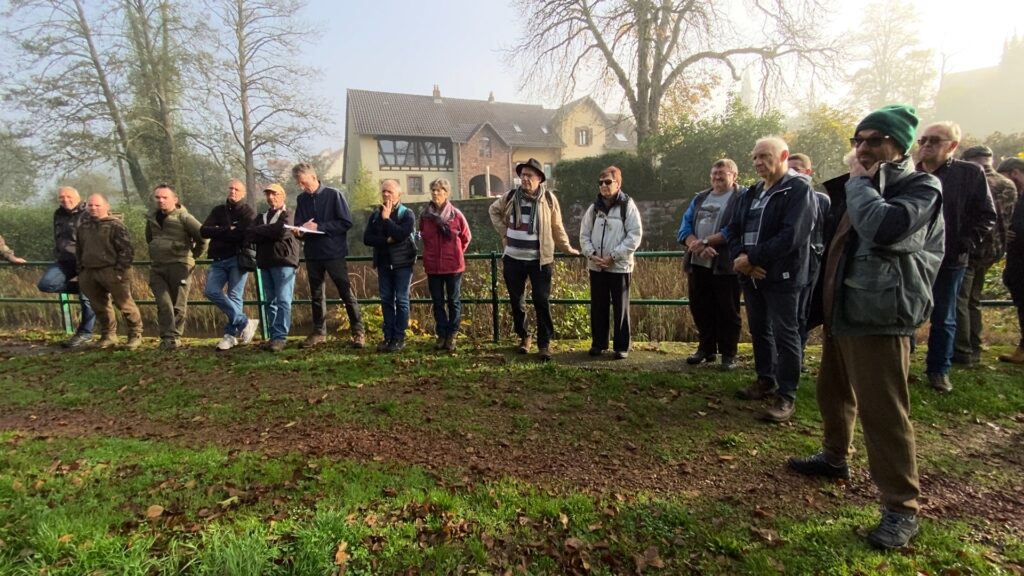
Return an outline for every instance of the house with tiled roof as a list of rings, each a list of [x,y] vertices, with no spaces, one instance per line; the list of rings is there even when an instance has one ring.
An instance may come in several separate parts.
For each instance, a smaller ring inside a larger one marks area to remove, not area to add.
[[[636,151],[635,127],[626,116],[606,113],[588,96],[551,110],[538,105],[497,102],[492,94],[488,100],[443,98],[435,85],[432,96],[403,94],[349,89],[347,93],[344,181],[350,185],[362,170],[368,171],[376,181],[394,177],[401,183],[409,202],[429,200],[429,182],[442,176],[452,182],[454,199],[499,195],[515,185],[514,166],[532,157],[540,161],[549,177],[558,161],[593,156],[616,150]]]

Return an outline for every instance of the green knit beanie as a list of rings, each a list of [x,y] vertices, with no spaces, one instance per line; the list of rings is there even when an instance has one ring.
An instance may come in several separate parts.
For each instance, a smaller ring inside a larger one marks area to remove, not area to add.
[[[905,154],[913,144],[916,129],[920,121],[913,106],[901,104],[890,104],[872,112],[859,122],[855,130],[855,134],[866,129],[872,129],[880,131],[889,136],[899,145]]]

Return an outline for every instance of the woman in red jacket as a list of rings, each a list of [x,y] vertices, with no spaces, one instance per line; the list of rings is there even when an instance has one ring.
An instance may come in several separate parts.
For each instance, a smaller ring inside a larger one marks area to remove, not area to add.
[[[448,201],[451,185],[447,179],[440,178],[430,183],[432,201],[426,205],[420,215],[419,221],[423,250],[423,261],[433,305],[433,313],[435,318],[438,350],[454,351],[461,318],[461,280],[465,267],[465,253],[471,239],[468,223],[463,214]]]

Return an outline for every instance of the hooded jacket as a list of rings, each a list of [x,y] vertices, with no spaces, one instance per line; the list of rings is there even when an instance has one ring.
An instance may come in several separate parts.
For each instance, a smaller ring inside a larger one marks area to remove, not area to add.
[[[580,237],[581,252],[587,257],[588,269],[595,272],[632,273],[634,266],[634,254],[639,247],[643,235],[640,213],[636,204],[621,189],[611,206],[606,206],[600,195],[587,209],[581,222]],[[613,264],[606,268],[601,268],[588,259],[594,255],[601,257],[613,256]]]
[[[206,246],[206,241],[201,237],[200,230],[201,225],[183,206],[178,206],[166,215],[162,223],[158,220],[156,211],[150,212],[147,216],[145,231],[145,237],[149,248],[150,260],[156,265],[175,263],[183,263],[193,267],[196,259],[201,256]]]
[[[208,250],[208,257],[213,260],[221,260],[232,257],[237,256],[240,252],[246,236],[246,230],[252,223],[256,216],[255,210],[243,201],[236,203],[226,201],[219,205],[215,206],[201,226],[200,231],[202,238],[210,239]]]
[[[84,269],[97,269],[111,267],[122,274],[130,268],[133,262],[134,252],[128,229],[118,216],[109,215],[102,219],[88,218],[84,220],[78,230],[76,250],[77,269],[79,273]]]
[[[539,194],[536,227],[540,245],[540,257],[539,262],[541,266],[554,262],[554,253],[556,246],[561,250],[570,253],[574,251],[564,227],[561,215],[559,203],[554,193],[541,184]],[[515,211],[514,201],[516,189],[512,189],[496,200],[490,205],[488,212],[493,226],[501,239],[505,241],[508,227]]]
[[[849,233],[839,253],[832,253],[835,228],[826,238],[824,291],[833,290],[831,310],[824,310],[826,331],[839,336],[881,335],[910,335],[928,318],[932,308],[931,288],[943,259],[945,239],[941,184],[933,175],[916,171],[910,160],[882,164],[875,181],[863,176],[846,180],[842,193],[833,195],[832,221],[840,228],[844,213],[849,219]],[[826,276],[835,267],[835,277]]]
[[[752,281],[757,288],[774,289],[798,289],[807,284],[809,240],[815,214],[814,195],[807,177],[791,170],[768,191],[757,230],[746,230],[748,213],[753,200],[759,196],[764,188],[764,180],[760,181],[742,195],[732,220],[723,232],[728,239],[731,256],[735,258],[745,253],[751,265],[764,268],[768,274],[763,280],[753,280],[743,275],[742,281]],[[744,232],[755,233],[755,244],[749,247],[744,245]]]

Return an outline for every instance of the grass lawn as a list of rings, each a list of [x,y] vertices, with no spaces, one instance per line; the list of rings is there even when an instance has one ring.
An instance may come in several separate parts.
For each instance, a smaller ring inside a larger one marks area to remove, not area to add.
[[[0,339],[0,574],[241,574],[947,574],[1024,574],[1024,369],[994,361],[1007,348],[992,347],[982,365],[953,369],[954,393],[941,396],[927,388],[922,373],[923,350],[915,354],[912,398],[924,498],[921,534],[910,549],[893,553],[875,552],[862,537],[878,521],[877,499],[859,437],[851,482],[822,482],[793,475],[782,465],[788,455],[815,452],[821,435],[813,382],[818,350],[813,348],[792,424],[766,426],[753,418],[762,405],[734,400],[734,392],[753,378],[749,347],[741,350],[741,369],[726,374],[711,366],[689,367],[683,361],[693,344],[641,343],[626,362],[586,356],[586,342],[558,342],[553,363],[545,364],[491,344],[463,342],[455,355],[436,353],[424,337],[396,356],[346,349],[337,341],[311,352],[292,347],[277,356],[246,347],[216,354],[212,341],[195,341],[173,353],[158,352],[153,341],[140,351],[61,351],[53,334],[16,333]]]

